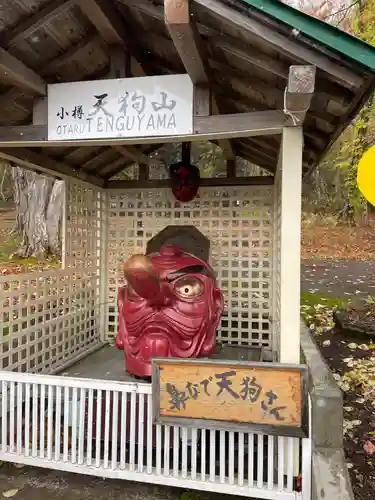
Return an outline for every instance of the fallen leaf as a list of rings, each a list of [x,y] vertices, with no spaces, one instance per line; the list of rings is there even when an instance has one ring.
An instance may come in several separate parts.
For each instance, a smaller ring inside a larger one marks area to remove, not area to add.
[[[330,340],[326,340],[323,342],[323,346],[326,347],[330,346],[331,345],[331,341]]]
[[[375,453],[375,446],[371,441],[367,440],[364,445],[363,447],[367,454],[371,455]]]
[[[10,498],[16,495],[19,491],[19,489],[13,489],[6,491],[1,494],[6,498]]]
[[[364,344],[362,344],[358,346],[360,350],[361,349],[364,350],[368,350],[370,349],[368,345]]]
[[[355,343],[350,343],[349,345],[348,343],[348,348],[351,349],[357,349],[358,347],[359,346]]]

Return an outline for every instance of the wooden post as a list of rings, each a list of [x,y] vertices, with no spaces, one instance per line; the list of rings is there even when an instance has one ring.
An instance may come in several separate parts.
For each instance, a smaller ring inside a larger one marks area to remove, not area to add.
[[[202,88],[206,87],[208,90],[213,91],[214,81],[207,59],[205,48],[192,15],[190,0],[164,0],[164,13],[165,23],[182,62],[194,85],[199,86],[195,98],[200,101]],[[228,139],[224,138],[219,140],[219,145],[222,149],[225,157],[232,160],[235,156],[235,153],[231,143]],[[224,112],[219,102],[214,97],[213,102],[213,113]],[[207,102],[205,108],[207,111]],[[202,115],[206,114],[205,110]],[[198,106],[202,106],[200,102]],[[209,106],[211,109],[211,102]]]
[[[301,127],[290,128],[286,126],[283,131],[279,162],[281,178],[278,202],[281,206],[280,236],[280,271],[280,307],[279,316],[280,320],[279,343],[279,362],[284,363],[293,363],[298,364],[300,360],[300,277],[301,213],[302,171],[303,131]]]
[[[277,287],[279,287],[279,305],[275,299],[274,306],[279,306],[279,331],[274,331],[278,336],[278,362],[283,363],[300,364],[300,271],[301,217],[302,173],[303,127],[285,127],[283,131],[275,186],[276,194],[276,209],[282,219],[275,224],[279,227],[278,236],[281,241],[273,243],[280,245],[279,258],[275,260],[278,267],[278,282],[274,290],[277,294]],[[293,473],[295,477],[300,473],[299,463],[299,444],[297,440],[293,444]],[[288,469],[288,449],[284,446],[284,470]]]
[[[287,119],[286,126],[302,126],[304,120],[307,112],[309,110],[314,93],[315,87],[315,78],[316,70],[315,66],[305,65],[292,65],[289,70],[288,84],[285,92],[284,105],[284,109]]]
[[[184,163],[190,163],[191,161],[191,142],[183,142],[181,145],[181,158]]]
[[[149,179],[149,169],[147,164],[144,164],[140,163],[139,166],[139,176],[138,180],[141,181],[148,181]]]
[[[107,312],[108,304],[108,295],[109,291],[108,284],[108,235],[109,228],[108,221],[109,199],[109,193],[104,191],[100,193],[99,211],[98,209],[99,227],[97,233],[97,238],[99,239],[99,243],[97,253],[100,268],[97,271],[99,282],[100,303],[99,308],[100,313],[99,317],[100,333],[100,338],[103,342],[107,340],[108,328],[108,316]]]
[[[227,177],[228,179],[232,179],[236,178],[236,161],[235,159],[233,160],[227,160],[226,163]]]
[[[131,76],[131,60],[129,51],[125,47],[121,45],[115,45],[110,47],[110,71],[108,77],[109,78],[117,79],[122,78],[126,78]]]

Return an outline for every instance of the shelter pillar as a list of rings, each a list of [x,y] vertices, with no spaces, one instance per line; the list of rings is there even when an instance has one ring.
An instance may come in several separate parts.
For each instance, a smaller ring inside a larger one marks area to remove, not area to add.
[[[281,211],[280,231],[279,236],[280,240],[279,271],[280,275],[279,330],[279,362],[284,363],[300,363],[300,293],[301,215],[302,171],[303,131],[302,127],[284,127],[282,137],[278,166],[280,178],[280,185],[278,194]]]

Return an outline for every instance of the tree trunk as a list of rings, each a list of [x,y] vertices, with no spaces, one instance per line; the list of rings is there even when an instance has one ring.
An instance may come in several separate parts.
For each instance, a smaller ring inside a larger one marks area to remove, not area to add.
[[[60,229],[62,214],[63,198],[64,192],[63,185],[63,181],[58,181],[21,168],[17,166],[12,168],[12,175],[14,191],[14,200],[16,208],[16,226],[15,230],[22,236],[22,241],[21,246],[15,254],[20,257],[26,258],[33,256],[39,259],[45,258],[49,254],[60,254]]]
[[[60,255],[61,251],[61,228],[64,200],[64,195],[65,191],[64,186],[64,182],[60,180],[56,180],[53,185],[47,209],[46,220],[46,227],[48,238],[49,251],[55,255]]]

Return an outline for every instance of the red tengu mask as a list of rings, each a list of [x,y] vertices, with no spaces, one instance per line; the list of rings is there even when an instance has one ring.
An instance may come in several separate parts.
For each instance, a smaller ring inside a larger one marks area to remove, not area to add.
[[[128,283],[119,289],[118,298],[119,324],[116,342],[116,346],[125,352],[126,366],[128,372],[139,377],[150,377],[152,373],[152,359],[156,357],[196,358],[210,356],[215,351],[216,332],[224,306],[224,297],[217,285],[214,272],[207,262],[172,245],[165,245],[157,252],[146,255],[135,255],[129,258],[124,265],[124,275]]]
[[[195,198],[199,189],[200,181],[200,174],[199,170],[196,166],[182,162],[170,166],[170,175],[172,183],[172,192],[177,200],[183,202],[188,202]]]

